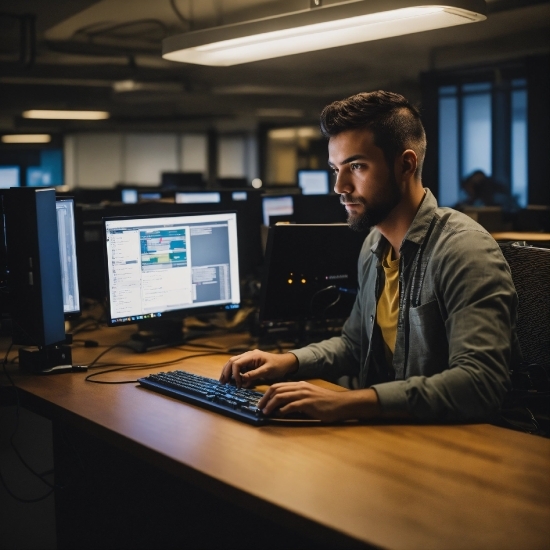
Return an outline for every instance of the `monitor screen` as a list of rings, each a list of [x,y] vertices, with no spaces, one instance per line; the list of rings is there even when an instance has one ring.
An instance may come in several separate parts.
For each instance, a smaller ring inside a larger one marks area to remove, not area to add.
[[[40,151],[40,165],[36,166],[29,166],[26,171],[26,185],[30,187],[42,187],[59,186],[63,185],[64,180],[63,175],[63,154],[61,149],[48,149]]]
[[[71,198],[58,198],[56,200],[56,207],[61,273],[64,313],[68,316],[80,313],[80,301],[77,259],[75,225],[75,217],[74,200]]]
[[[175,202],[179,204],[198,204],[217,203],[221,203],[221,196],[219,192],[202,192],[175,192]]]
[[[0,166],[0,189],[7,189],[11,187],[20,187],[20,166]]]
[[[234,191],[231,193],[231,197],[233,201],[246,201],[248,197],[247,191]]]
[[[138,190],[136,189],[122,189],[121,192],[121,199],[124,204],[134,204],[138,202]]]
[[[219,213],[169,214],[104,218],[105,255],[108,302],[108,324],[113,326],[166,316],[200,312],[237,309],[240,304],[240,287],[238,263],[237,221],[235,212]]]
[[[293,196],[272,196],[262,196],[262,202],[263,224],[268,227],[273,221],[273,217],[278,221],[285,221],[281,218],[286,217],[291,218],[294,213]]]
[[[329,170],[309,170],[301,169],[303,170],[298,170],[297,175],[298,184],[302,191],[302,194],[307,195],[329,194],[330,190],[330,174]]]

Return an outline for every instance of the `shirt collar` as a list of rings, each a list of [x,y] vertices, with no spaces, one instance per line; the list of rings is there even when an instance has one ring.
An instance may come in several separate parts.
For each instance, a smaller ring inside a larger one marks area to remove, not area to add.
[[[401,245],[401,250],[407,240],[419,245],[423,242],[438,205],[436,199],[429,188],[424,188],[425,195],[415,216],[405,236]],[[374,242],[371,251],[380,259],[382,258],[388,242],[384,236],[379,233],[379,239]]]

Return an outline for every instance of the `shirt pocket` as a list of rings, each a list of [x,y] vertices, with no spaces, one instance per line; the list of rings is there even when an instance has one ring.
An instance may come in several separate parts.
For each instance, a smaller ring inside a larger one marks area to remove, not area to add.
[[[448,345],[446,331],[437,300],[435,299],[418,307],[409,309],[409,356],[407,371],[407,376],[430,376],[448,368]]]

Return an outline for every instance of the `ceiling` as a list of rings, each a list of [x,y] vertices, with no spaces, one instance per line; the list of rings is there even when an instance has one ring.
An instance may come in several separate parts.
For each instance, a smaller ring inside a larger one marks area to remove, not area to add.
[[[135,131],[202,131],[213,127],[223,131],[253,130],[260,123],[284,125],[316,121],[319,111],[327,102],[361,91],[383,88],[403,93],[413,101],[420,100],[418,77],[421,72],[516,58],[550,51],[550,1],[531,0],[488,0],[488,19],[484,22],[230,67],[208,67],[164,61],[160,55],[162,39],[173,34],[308,8],[310,0],[64,0],[1,0],[0,8],[0,132]],[[30,121],[20,117],[23,110],[32,109],[97,109],[110,111],[111,119],[95,122]],[[29,32],[26,48],[21,48],[20,22],[29,29],[29,15],[34,17],[36,34]],[[336,3],[341,0],[325,0],[324,5]],[[33,55],[32,36],[36,37]]]

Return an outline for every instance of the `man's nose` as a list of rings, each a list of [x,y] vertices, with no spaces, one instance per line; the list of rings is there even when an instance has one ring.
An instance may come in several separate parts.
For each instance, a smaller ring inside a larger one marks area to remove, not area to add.
[[[350,179],[345,170],[341,170],[337,173],[334,188],[334,192],[338,194],[350,194],[353,189]]]

